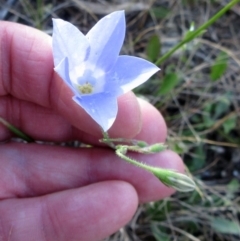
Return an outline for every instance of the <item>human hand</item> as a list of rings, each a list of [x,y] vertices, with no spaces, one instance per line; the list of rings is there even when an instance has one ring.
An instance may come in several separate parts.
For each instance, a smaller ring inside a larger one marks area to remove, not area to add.
[[[86,241],[95,240],[100,240],[116,231],[130,220],[137,208],[138,203],[159,200],[172,194],[173,190],[160,183],[158,179],[151,174],[128,164],[116,157],[113,151],[103,147],[97,140],[102,137],[98,125],[72,100],[72,94],[69,89],[53,70],[53,64],[51,46],[51,38],[40,31],[14,23],[0,22],[0,116],[37,140],[42,140],[48,142],[61,142],[69,140],[77,140],[94,145],[94,148],[76,149],[53,145],[27,144],[17,143],[9,141],[0,145],[0,240],[10,240],[14,241],[27,240],[82,240]],[[156,109],[148,103],[142,100],[138,100],[131,92],[120,97],[118,102],[119,108],[117,118],[109,132],[111,137],[117,137],[141,139],[149,143],[164,142],[166,135],[166,126],[162,117]],[[183,172],[183,165],[181,159],[174,153],[168,150],[158,154],[145,156],[134,154],[137,159],[148,163],[153,166],[159,166]],[[0,126],[0,141],[10,140],[11,134],[4,126]]]

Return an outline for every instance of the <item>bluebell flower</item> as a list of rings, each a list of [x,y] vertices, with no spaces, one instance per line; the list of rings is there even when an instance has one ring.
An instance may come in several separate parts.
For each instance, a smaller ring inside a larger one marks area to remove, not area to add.
[[[117,11],[106,16],[96,23],[96,25],[88,32],[86,36],[82,33],[74,26],[68,22],[58,19],[53,19],[53,43],[54,69],[58,74],[71,89],[74,95],[73,100],[85,110],[101,127],[105,132],[111,127],[116,118],[118,108],[117,97],[129,91],[143,83],[159,70],[157,66],[143,59],[135,57],[123,55],[119,55],[124,40],[126,27],[124,11]]]

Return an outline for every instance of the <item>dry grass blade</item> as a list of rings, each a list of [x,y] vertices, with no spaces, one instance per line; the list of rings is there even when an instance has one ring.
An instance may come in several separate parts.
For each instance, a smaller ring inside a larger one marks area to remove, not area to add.
[[[103,14],[105,15],[110,13],[114,11],[123,10],[127,11],[126,12],[126,13],[134,11],[140,11],[149,10],[151,6],[150,1],[146,2],[142,1],[141,2],[121,1],[123,2],[117,4],[111,3],[107,1],[103,1],[100,3],[96,3],[88,2],[80,0],[72,0],[80,9],[84,10],[89,13],[99,14]]]

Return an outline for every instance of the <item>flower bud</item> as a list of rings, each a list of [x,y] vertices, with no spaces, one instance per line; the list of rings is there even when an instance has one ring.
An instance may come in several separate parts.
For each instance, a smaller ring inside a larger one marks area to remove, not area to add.
[[[175,175],[170,175],[168,178],[169,187],[170,186],[177,190],[182,192],[186,192],[193,191],[196,187],[196,185],[194,181],[189,177],[183,174],[179,173],[175,173]]]
[[[196,185],[194,181],[189,177],[188,176],[181,173],[175,172],[171,170],[162,169],[158,168],[154,168],[153,170],[153,174],[163,183],[167,186],[171,187],[181,192],[187,192],[192,191],[195,189]]]

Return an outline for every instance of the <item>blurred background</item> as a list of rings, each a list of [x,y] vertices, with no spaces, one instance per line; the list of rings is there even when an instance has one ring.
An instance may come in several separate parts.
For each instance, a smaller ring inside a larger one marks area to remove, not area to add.
[[[240,149],[240,121],[239,117],[240,109],[240,4],[236,5],[198,37],[181,48],[160,65],[161,71],[146,83],[134,90],[136,94],[152,103],[165,117],[169,130],[167,143],[170,148],[181,155],[187,167],[197,184],[197,191],[185,194],[177,193],[171,197],[158,202],[141,205],[131,222],[106,240],[133,241],[143,240],[150,241],[216,241],[240,241]],[[125,41],[121,54],[139,56],[154,62],[178,43],[192,30],[196,29],[227,4],[228,0],[147,0],[143,1],[125,0],[98,0],[93,1],[73,0],[64,1],[58,0],[49,1],[45,0],[0,0],[0,20],[16,22],[37,28],[51,35],[52,31],[52,18],[60,18],[69,21],[78,27],[85,34],[103,16],[114,11],[124,9],[126,14],[127,28]]]

